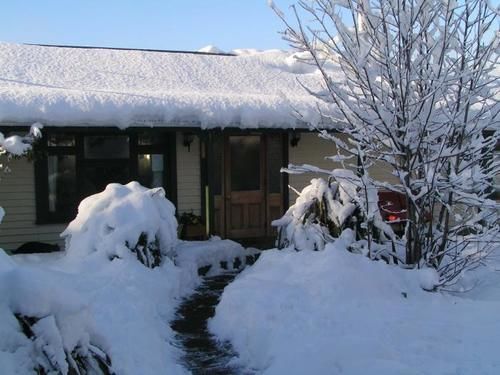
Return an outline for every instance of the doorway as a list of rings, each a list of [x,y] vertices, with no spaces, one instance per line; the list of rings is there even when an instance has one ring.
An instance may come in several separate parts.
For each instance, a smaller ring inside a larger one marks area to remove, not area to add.
[[[223,134],[212,137],[212,145],[214,177],[212,184],[214,215],[214,232],[222,237],[234,239],[255,239],[275,236],[275,230],[270,226],[271,221],[278,218],[282,215],[284,207],[283,191],[284,179],[279,169],[285,165],[285,135],[279,133]]]

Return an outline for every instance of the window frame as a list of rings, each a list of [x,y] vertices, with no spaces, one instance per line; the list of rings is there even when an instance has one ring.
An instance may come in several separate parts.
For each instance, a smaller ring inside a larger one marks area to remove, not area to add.
[[[84,149],[84,137],[91,136],[125,135],[129,137],[129,157],[127,162],[130,181],[138,180],[138,154],[162,154],[164,159],[163,184],[168,199],[175,205],[177,204],[176,140],[176,132],[162,129],[147,129],[141,128],[124,130],[114,129],[85,129],[69,128],[53,129],[44,129],[42,138],[35,145],[35,192],[36,214],[36,224],[54,224],[67,223],[75,218],[78,205],[84,197],[83,191],[84,171],[86,165],[92,165],[110,163],[123,162],[128,159],[123,158],[95,159],[85,158]],[[76,155],[75,168],[77,193],[75,199],[76,203],[74,212],[49,212],[48,155]],[[75,137],[75,146],[48,146],[49,137],[58,134],[71,135]],[[151,145],[138,145],[139,133],[151,133],[155,138],[162,137],[162,142]]]

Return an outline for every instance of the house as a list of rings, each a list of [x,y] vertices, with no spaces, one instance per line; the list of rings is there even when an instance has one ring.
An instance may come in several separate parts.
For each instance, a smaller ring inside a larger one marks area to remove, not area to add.
[[[59,234],[75,215],[80,199],[103,189],[108,183],[135,180],[149,187],[163,186],[179,212],[199,215],[207,233],[238,240],[263,240],[275,236],[269,222],[279,217],[296,197],[289,185],[300,191],[313,176],[281,174],[279,169],[285,165],[308,163],[331,169],[338,166],[324,157],[337,153],[334,145],[318,137],[309,127],[319,122],[318,103],[303,87],[320,89],[322,79],[313,67],[305,65],[289,53],[281,51],[260,52],[241,50],[234,54],[12,44],[0,42],[0,131],[4,133],[24,133],[34,121],[44,123],[43,138],[36,145],[32,160],[24,159],[9,161],[10,173],[3,175],[0,184],[0,204],[7,213],[0,227],[0,246],[11,251],[27,241],[60,242]],[[386,168],[382,166],[371,172],[381,179],[392,178]]]

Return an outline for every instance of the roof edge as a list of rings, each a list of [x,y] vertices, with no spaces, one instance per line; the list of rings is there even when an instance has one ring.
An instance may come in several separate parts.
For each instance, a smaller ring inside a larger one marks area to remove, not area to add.
[[[129,51],[152,52],[164,53],[185,54],[203,55],[220,56],[238,56],[233,53],[220,53],[210,52],[192,51],[170,50],[155,49],[137,48],[113,47],[91,46],[62,45],[43,44],[33,43],[23,43],[23,45],[31,46],[50,47],[57,48],[80,49],[99,49],[106,50]]]

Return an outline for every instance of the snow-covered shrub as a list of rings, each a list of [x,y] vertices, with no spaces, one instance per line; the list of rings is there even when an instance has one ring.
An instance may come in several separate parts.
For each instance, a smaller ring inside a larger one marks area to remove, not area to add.
[[[2,132],[0,132],[0,172],[8,172],[9,168],[4,164],[12,158],[25,156],[31,149],[33,143],[36,139],[41,137],[41,130],[44,126],[39,123],[35,123],[31,126],[29,134],[24,136],[12,135],[6,138]],[[4,210],[0,205],[0,223],[1,223],[5,214]]]
[[[310,166],[291,166],[284,171],[289,173],[322,172],[329,176],[328,181],[321,178],[312,179],[311,184],[305,187],[299,195],[295,203],[288,210],[283,217],[272,222],[273,226],[278,227],[277,247],[282,248],[291,246],[298,250],[322,250],[326,243],[330,242],[339,237],[346,228],[352,229],[359,240],[350,247],[351,251],[362,253],[374,259],[383,258],[387,260],[389,254],[392,250],[395,237],[393,230],[382,218],[378,205],[378,196],[377,189],[367,182],[366,178],[356,176],[352,171],[344,169],[336,169],[332,171],[326,171]]]
[[[41,137],[41,130],[39,130],[43,128],[43,125],[39,123],[35,123],[31,126],[29,134],[24,136],[14,135],[5,138],[4,134],[0,132],[0,155],[8,154],[10,156],[22,156],[28,153],[31,149],[32,144],[37,138]]]
[[[79,205],[77,217],[72,221],[61,235],[66,241],[66,250],[69,256],[83,256],[96,252],[105,255],[108,259],[119,258],[125,258],[135,255],[140,262],[150,268],[160,265],[163,256],[171,257],[177,240],[177,222],[175,218],[175,207],[165,196],[165,191],[161,188],[148,189],[135,182],[131,182],[126,185],[114,183],[108,185],[104,191],[85,198]]]
[[[322,250],[327,242],[332,242],[334,237],[338,237],[344,228],[354,226],[357,220],[355,215],[359,214],[354,198],[357,193],[356,188],[347,183],[340,183],[330,178],[328,182],[321,178],[311,179],[311,184],[304,188],[293,205],[288,210],[283,217],[272,222],[273,226],[278,227],[277,247],[282,248],[291,246],[298,250],[305,250],[309,249]]]
[[[87,307],[81,301],[81,297],[60,282],[66,278],[63,274],[29,267],[18,266],[4,251],[0,250],[0,322],[0,352],[2,356],[2,365],[22,366],[25,373],[33,371],[40,374],[112,374],[110,357],[95,343],[100,343],[101,339],[95,328]],[[7,368],[5,373],[11,373]]]

